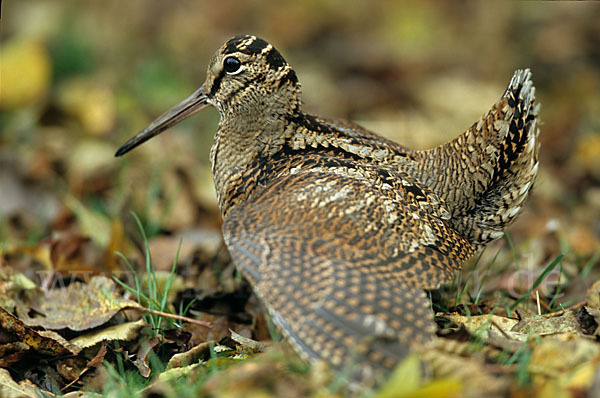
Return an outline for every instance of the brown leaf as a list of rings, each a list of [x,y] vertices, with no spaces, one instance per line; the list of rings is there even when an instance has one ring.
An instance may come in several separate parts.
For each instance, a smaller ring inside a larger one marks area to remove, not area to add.
[[[271,346],[271,344],[260,342],[246,337],[241,335],[230,329],[231,335],[231,339],[235,341],[235,342],[256,352],[263,352]]]
[[[78,353],[70,350],[55,339],[44,336],[37,331],[27,326],[20,320],[0,307],[0,328],[15,335],[21,341],[37,351],[55,356],[74,354]]]
[[[30,348],[26,343],[18,342],[13,342],[4,344],[0,344],[0,368],[4,367],[8,367],[15,363],[19,362],[23,356]]]
[[[424,362],[430,366],[433,373],[436,378],[448,378],[460,380],[463,384],[464,388],[463,392],[465,396],[485,397],[490,396],[504,396],[507,389],[511,381],[506,375],[498,375],[490,371],[490,365],[486,364],[484,357],[477,355],[467,355],[472,349],[469,343],[462,343],[454,341],[449,342],[446,340],[440,339],[432,342],[429,346],[420,348],[419,353]],[[463,355],[455,355],[459,352],[464,349]]]
[[[583,334],[579,323],[573,311],[567,311],[559,317],[547,317],[536,315],[524,318],[515,325],[510,331],[518,332],[530,335],[532,334],[539,335],[562,333],[566,333]]]
[[[296,372],[290,371],[292,362],[281,361],[277,356],[282,356],[281,352],[274,351],[266,354],[261,354],[251,361],[241,361],[237,364],[217,373],[207,381],[204,387],[204,391],[211,396],[236,396],[240,397],[249,396],[256,391],[263,391],[267,396],[296,397],[302,397],[309,396],[308,392],[312,381],[308,379],[308,375],[302,375]]]
[[[146,378],[150,376],[151,370],[149,366],[149,361],[151,353],[153,353],[153,349],[158,345],[160,341],[159,337],[156,336],[146,341],[143,341],[136,358],[133,362],[140,372],[141,375]]]
[[[76,274],[91,274],[99,271],[92,265],[98,261],[94,261],[93,257],[99,257],[90,243],[90,238],[74,232],[59,233],[54,235],[50,244],[50,257],[54,269],[58,272]]]
[[[80,357],[74,357],[62,359],[56,362],[56,369],[59,374],[66,380],[75,382],[83,373],[87,369],[85,358]]]
[[[90,367],[97,367],[101,364],[102,364],[104,358],[107,352],[106,345],[107,344],[101,344],[100,348],[94,357],[88,362],[87,366]]]
[[[190,344],[197,345],[207,341],[221,341],[223,338],[230,337],[230,330],[235,330],[242,335],[251,336],[253,335],[251,326],[233,322],[222,316],[215,316],[210,314],[202,313],[193,311],[195,318],[212,323],[212,328],[207,328],[203,326],[190,323],[185,323],[182,328],[185,331],[191,333]]]
[[[587,291],[586,297],[587,305],[591,307],[596,309],[600,309],[600,280],[597,281],[593,283],[593,284]]]
[[[24,380],[18,383],[13,380],[8,370],[4,369],[0,369],[0,396],[4,398],[37,398],[40,390],[32,383],[28,380]]]
[[[118,311],[128,308],[140,308],[139,304],[133,301],[124,299],[120,297],[112,280],[101,276],[96,276],[91,278],[89,283],[73,282],[67,287],[48,291],[45,295],[38,296],[34,302],[30,303],[30,307],[45,317],[31,317],[27,314],[19,314],[22,321],[29,326],[42,326],[48,329],[58,330],[68,328],[74,331],[80,331],[90,329],[102,325],[112,318]]]
[[[106,344],[103,343],[96,354],[91,360],[87,362],[86,367],[79,371],[76,377],[67,377],[62,375],[69,380],[73,380],[69,384],[62,388],[63,391],[67,389],[78,381],[90,368],[94,368],[99,366],[104,360],[105,356],[107,352]]]
[[[31,280],[21,273],[14,273],[12,269],[0,265],[0,306],[6,310],[11,311],[18,305],[22,304],[22,300],[37,294],[42,293],[38,286],[34,284]]]
[[[206,360],[210,358],[210,346],[215,342],[205,342],[200,344],[185,352],[173,355],[169,361],[167,366],[167,370],[169,369],[183,367],[196,363],[200,360]]]
[[[582,307],[577,310],[574,313],[580,328],[584,334],[591,335],[597,335],[600,318],[600,310],[593,308],[586,307]]]

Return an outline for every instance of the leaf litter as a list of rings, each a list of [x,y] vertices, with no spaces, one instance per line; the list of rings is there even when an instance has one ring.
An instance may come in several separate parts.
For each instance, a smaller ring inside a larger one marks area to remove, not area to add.
[[[207,9],[202,4],[162,5],[108,2],[104,6],[47,2],[7,2],[4,17],[1,76],[27,74],[30,79],[3,79],[0,114],[0,397],[130,395],[134,392],[172,396],[349,396],[343,377],[332,375],[324,364],[305,365],[278,336],[256,296],[232,264],[220,235],[220,222],[207,160],[217,115],[202,117],[118,163],[111,157],[116,144],[146,123],[147,119],[196,86],[200,62],[207,59],[214,47],[198,43],[220,43],[225,32],[243,29],[267,32],[291,53],[306,89],[307,106],[324,114],[348,116],[410,147],[435,146],[480,116],[482,102],[490,102],[505,82],[497,80],[517,64],[531,66],[543,109],[542,154],[539,179],[524,212],[505,237],[472,261],[452,284],[430,294],[440,333],[434,344],[407,358],[373,397],[443,396],[596,396],[600,390],[598,337],[600,321],[600,199],[598,91],[599,72],[590,49],[596,48],[598,9],[591,4],[551,9],[535,4],[518,4],[502,10],[475,4],[437,4],[391,5],[383,10],[357,1],[338,18],[313,18],[326,15],[317,3],[301,5],[291,14],[286,4],[256,4],[262,19],[253,22],[253,13],[216,4]],[[168,54],[150,54],[166,34],[172,44]],[[145,242],[128,210],[135,209],[149,238]],[[129,27],[121,32],[105,22],[126,17]],[[460,49],[439,38],[460,37]],[[492,52],[485,52],[491,37],[512,39],[495,41]],[[153,259],[151,269],[146,268],[146,243]],[[148,27],[147,15],[164,15]],[[198,14],[206,27],[198,34]],[[179,249],[174,277],[170,272]],[[89,29],[90,20],[104,28]],[[187,49],[195,48],[193,63]],[[123,253],[131,268],[116,253]]]

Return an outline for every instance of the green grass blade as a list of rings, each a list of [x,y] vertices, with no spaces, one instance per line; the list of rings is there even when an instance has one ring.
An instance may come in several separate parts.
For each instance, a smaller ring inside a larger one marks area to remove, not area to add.
[[[498,249],[497,251],[485,272],[480,285],[478,289],[477,295],[474,301],[474,304],[478,304],[483,288],[484,285],[491,272],[491,270],[501,250],[502,249]]]
[[[515,309],[518,305],[530,296],[530,295],[541,283],[555,268],[560,262],[564,255],[562,253],[557,256],[555,260],[547,266],[544,270],[538,277],[532,286],[528,290],[528,291],[524,294],[516,301],[509,307],[511,311]]]

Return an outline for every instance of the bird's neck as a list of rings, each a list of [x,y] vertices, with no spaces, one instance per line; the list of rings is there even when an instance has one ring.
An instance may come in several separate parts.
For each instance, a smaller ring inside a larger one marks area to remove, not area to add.
[[[220,210],[223,216],[238,201],[247,197],[260,181],[260,171],[256,163],[280,151],[284,146],[289,134],[286,124],[286,117],[282,114],[273,113],[269,115],[256,115],[244,118],[232,118],[222,117],[215,138],[210,154],[213,177]]]

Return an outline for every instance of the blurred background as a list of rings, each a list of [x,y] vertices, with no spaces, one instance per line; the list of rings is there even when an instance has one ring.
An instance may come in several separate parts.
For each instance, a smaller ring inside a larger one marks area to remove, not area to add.
[[[565,253],[560,277],[568,279],[573,301],[597,276],[594,269],[600,258],[600,6],[594,2],[509,2],[281,1],[277,2],[118,0],[90,1],[4,0],[0,28],[0,248],[30,247],[67,245],[47,263],[35,267],[81,267],[82,261],[68,263],[72,257],[84,256],[86,266],[94,272],[113,271],[119,267],[112,253],[116,250],[132,253],[137,234],[128,211],[138,213],[155,247],[165,242],[165,263],[170,264],[176,247],[167,238],[183,236],[191,244],[182,254],[219,253],[219,219],[210,172],[208,153],[219,118],[215,109],[208,109],[121,158],[114,158],[115,149],[154,118],[202,85],[209,57],[226,39],[238,34],[255,34],[272,43],[295,69],[302,84],[306,110],[328,117],[349,118],[408,147],[423,148],[439,145],[464,131],[499,99],[516,68],[531,68],[541,111],[541,167],[533,194],[523,214],[508,231],[533,276],[560,253]],[[500,270],[490,289],[504,288],[512,271]],[[509,265],[516,259],[505,249],[498,262]],[[13,259],[8,263],[15,267],[32,267]],[[79,250],[89,244],[95,250]],[[496,244],[505,248],[505,239]]]

